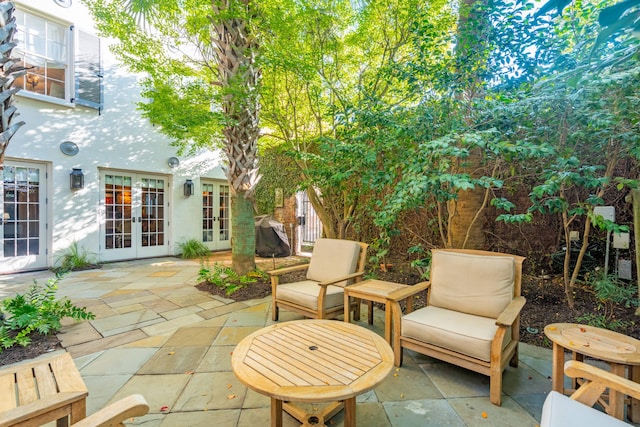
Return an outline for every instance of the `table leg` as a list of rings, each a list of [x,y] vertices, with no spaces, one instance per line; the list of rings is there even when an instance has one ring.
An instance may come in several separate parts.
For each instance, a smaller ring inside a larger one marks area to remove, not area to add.
[[[630,404],[629,408],[628,417],[632,422],[637,424],[640,423],[640,401],[634,398],[630,398]],[[631,380],[637,383],[640,382],[640,366],[635,365],[633,366],[629,366]]]
[[[282,427],[283,419],[283,401],[272,397],[271,400],[271,427]]]
[[[349,323],[350,323],[350,298],[348,295],[347,291],[345,289],[344,294],[344,322]]]
[[[556,343],[554,341],[552,352],[552,390],[564,394],[564,348]]]
[[[345,413],[344,422],[344,427],[356,427],[356,397],[344,400],[344,409]]]
[[[391,305],[388,300],[385,304],[385,339],[390,346],[392,346],[392,335],[391,331],[392,319]]]
[[[624,400],[625,396],[623,393],[619,392],[612,388],[609,388],[609,415],[621,420],[625,419],[624,418]],[[611,373],[625,378],[626,369],[626,365],[619,364],[615,363],[610,363],[611,369]]]

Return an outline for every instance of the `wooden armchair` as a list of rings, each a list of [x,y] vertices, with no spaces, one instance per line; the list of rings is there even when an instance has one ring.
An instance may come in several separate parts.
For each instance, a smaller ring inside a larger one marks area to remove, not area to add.
[[[495,252],[455,249],[432,250],[430,280],[396,292],[390,297],[393,301],[395,365],[401,366],[404,347],[485,375],[490,376],[490,399],[493,404],[501,406],[502,374],[508,362],[516,368],[518,364],[519,314],[526,301],[521,295],[521,282],[523,257]],[[402,316],[399,301],[427,289],[427,306]]]
[[[0,369],[0,427],[30,427],[43,425],[55,421],[57,426],[91,427],[122,426],[122,422],[132,417],[146,414],[149,408],[141,395],[129,396],[97,412],[86,418],[86,400],[88,390],[70,354],[65,352]]]
[[[121,399],[94,413],[88,417],[72,425],[71,427],[125,427],[124,422],[134,417],[142,416],[148,413],[149,407],[143,396],[138,394],[134,394]]]
[[[543,406],[540,427],[621,427],[630,425],[592,407],[599,399],[606,389],[614,389],[635,399],[640,399],[640,384],[590,365],[577,361],[566,361],[564,369],[567,376],[574,378],[580,378],[584,381],[577,390],[569,397],[552,390],[547,396]]]
[[[363,274],[366,260],[367,244],[348,240],[332,239],[318,239],[315,243],[312,255],[309,264],[287,267],[267,272],[271,276],[272,294],[272,316],[274,321],[278,320],[280,307],[299,313],[308,318],[325,319],[335,318],[344,312],[344,299],[343,287],[355,281],[360,281]],[[306,270],[306,280],[284,284],[279,283],[280,276],[287,273]],[[354,304],[354,318],[359,319],[359,304]]]

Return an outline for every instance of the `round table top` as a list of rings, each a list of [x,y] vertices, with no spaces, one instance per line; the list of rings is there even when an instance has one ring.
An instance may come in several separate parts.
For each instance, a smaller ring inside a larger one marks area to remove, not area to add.
[[[554,323],[546,326],[544,330],[545,335],[553,342],[564,348],[592,357],[609,362],[631,365],[640,365],[640,341],[631,337],[612,331],[587,325],[568,323]]]
[[[357,325],[334,320],[298,320],[271,325],[253,333],[242,340],[235,349],[232,356],[232,367],[235,374],[242,383],[256,392],[284,401],[321,403],[321,402],[346,400],[371,389],[384,380],[393,367],[393,351],[384,339],[375,333]]]

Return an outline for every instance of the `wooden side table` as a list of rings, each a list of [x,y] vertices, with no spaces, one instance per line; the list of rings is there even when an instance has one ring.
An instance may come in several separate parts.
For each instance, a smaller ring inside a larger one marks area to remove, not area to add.
[[[232,353],[232,368],[238,379],[247,387],[271,398],[271,427],[281,427],[283,409],[301,422],[303,426],[322,425],[345,406],[344,427],[356,427],[356,396],[372,389],[384,380],[393,367],[393,352],[388,344],[377,334],[359,326],[333,320],[299,320],[275,324],[257,331],[243,339]],[[322,411],[309,414],[291,402],[303,402],[312,403],[335,402]]]
[[[350,321],[349,310],[350,297],[355,298],[358,302],[362,299],[385,304],[385,339],[390,346],[392,343],[392,316],[390,295],[395,291],[405,288],[409,288],[411,286],[382,280],[369,279],[344,287],[344,305],[345,309],[344,318],[345,323]],[[407,297],[407,313],[412,312],[413,302],[413,296]],[[373,304],[369,304],[368,317],[369,324],[373,324]]]
[[[0,427],[19,426],[39,426],[55,420],[57,427],[61,427],[76,423],[86,417],[86,399],[88,392],[86,386],[69,353],[64,353],[24,364],[20,364],[0,370]]]
[[[565,393],[564,384],[564,349],[571,351],[574,360],[583,361],[585,356],[604,361],[608,363],[612,373],[623,377],[627,376],[627,366],[629,370],[629,377],[637,383],[640,379],[640,341],[625,335],[612,331],[587,325],[567,323],[548,324],[544,330],[545,335],[553,342],[552,371],[552,389],[561,393]],[[608,414],[622,420],[624,416],[624,395],[614,390],[610,390],[608,403],[603,403]],[[629,418],[635,423],[640,422],[640,402],[635,399],[631,399]],[[577,387],[574,381],[573,388]]]

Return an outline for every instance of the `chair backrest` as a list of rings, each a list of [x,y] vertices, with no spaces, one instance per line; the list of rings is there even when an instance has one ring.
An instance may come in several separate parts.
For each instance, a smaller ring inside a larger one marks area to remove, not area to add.
[[[485,251],[453,249],[433,249],[432,253],[431,270],[430,276],[431,286],[429,293],[429,305],[490,318],[497,318],[515,296],[520,296],[520,286],[523,257],[507,254]]]
[[[330,280],[350,274],[364,269],[364,260],[366,256],[366,249],[367,245],[354,241],[338,239],[330,239],[323,238],[316,240],[307,273],[307,279],[320,282]],[[342,285],[348,284],[343,281]]]

